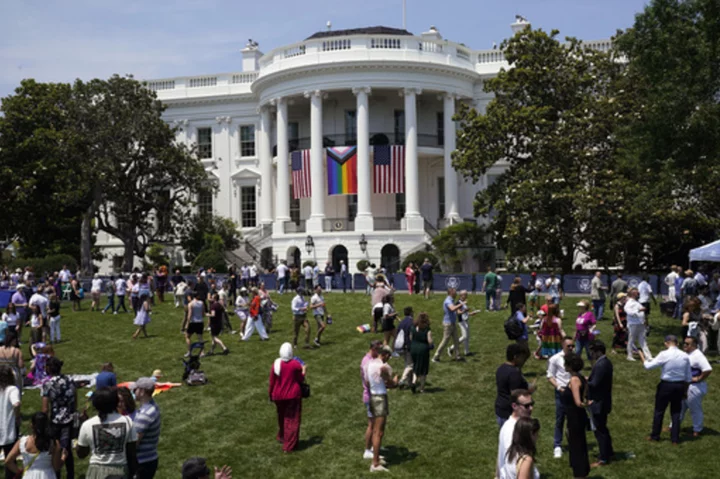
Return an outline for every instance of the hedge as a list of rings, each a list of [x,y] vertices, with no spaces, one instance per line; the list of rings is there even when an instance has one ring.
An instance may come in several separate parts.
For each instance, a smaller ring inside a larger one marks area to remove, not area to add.
[[[227,262],[222,252],[212,249],[207,249],[200,252],[193,262],[192,267],[196,271],[200,268],[204,268],[206,269],[211,268],[215,269],[219,273],[227,273]]]
[[[411,261],[419,268],[424,262],[424,258],[428,258],[433,266],[433,271],[436,273],[441,272],[441,267],[439,259],[433,253],[424,251],[417,251],[407,256],[402,263],[401,268],[401,272],[403,272]]]
[[[47,273],[53,274],[62,270],[64,264],[70,271],[75,272],[78,268],[78,262],[74,257],[64,254],[58,254],[56,255],[51,255],[41,258],[17,258],[12,261],[9,266],[12,271],[18,268],[24,269],[27,266],[31,266],[36,276],[43,276]]]

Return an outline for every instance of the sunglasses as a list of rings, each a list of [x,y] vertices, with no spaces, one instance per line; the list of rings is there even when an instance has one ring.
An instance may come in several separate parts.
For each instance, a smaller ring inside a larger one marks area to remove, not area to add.
[[[528,409],[534,406],[535,404],[535,402],[533,400],[532,402],[523,404],[524,403],[515,403],[519,406],[521,406],[525,408],[526,409]]]

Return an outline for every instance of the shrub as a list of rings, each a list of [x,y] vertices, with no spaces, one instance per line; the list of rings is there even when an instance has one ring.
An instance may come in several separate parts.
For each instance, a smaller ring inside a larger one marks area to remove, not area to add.
[[[78,267],[77,260],[72,256],[64,254],[59,254],[55,255],[51,255],[41,258],[17,258],[13,261],[9,265],[12,270],[19,268],[23,269],[27,266],[31,266],[36,276],[44,276],[46,272],[51,274],[62,269],[63,265],[66,265],[70,271],[76,271]]]
[[[211,249],[207,249],[200,252],[192,263],[193,270],[197,271],[200,268],[214,268],[219,273],[227,273],[227,265],[225,257],[221,251]]]
[[[362,259],[357,262],[356,266],[359,272],[364,272],[368,267],[370,263],[368,260]]]
[[[434,267],[434,273],[441,272],[441,268],[440,263],[436,255],[430,252],[422,251],[419,251],[412,253],[405,258],[400,266],[403,272],[410,262],[415,263],[419,268],[423,263],[425,258],[428,258]]]
[[[308,261],[303,262],[302,266],[303,268],[309,265],[310,266],[314,268],[316,264],[316,262],[311,260],[306,260]]]

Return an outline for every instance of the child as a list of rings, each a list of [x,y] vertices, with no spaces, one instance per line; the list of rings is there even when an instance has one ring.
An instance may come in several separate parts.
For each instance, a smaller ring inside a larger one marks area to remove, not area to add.
[[[49,322],[50,332],[50,343],[57,343],[61,341],[60,322],[61,317],[60,314],[60,303],[55,292],[49,295],[48,317],[50,318]]]
[[[31,306],[31,317],[30,321],[31,331],[31,344],[38,343],[43,341],[43,337],[44,316],[43,318],[39,305],[34,305],[36,306]]]
[[[326,311],[326,304],[322,294],[322,287],[318,284],[315,288],[315,294],[311,297],[310,306],[313,311],[313,315],[318,326],[317,334],[314,340],[314,344],[319,347],[320,345],[320,339],[321,335],[326,328],[326,324],[324,318]]]
[[[151,302],[148,294],[143,294],[139,299],[139,306],[134,321],[134,325],[138,326],[137,330],[132,336],[133,339],[137,339],[142,331],[146,339],[148,336],[146,329],[146,325],[150,322]]]

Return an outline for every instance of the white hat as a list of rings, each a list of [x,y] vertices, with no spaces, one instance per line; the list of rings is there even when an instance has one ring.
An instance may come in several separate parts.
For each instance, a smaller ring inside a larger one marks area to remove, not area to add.
[[[544,316],[546,315],[545,311],[541,310],[540,310],[537,312],[538,316]]]

